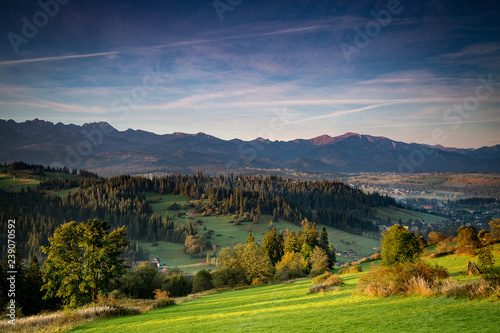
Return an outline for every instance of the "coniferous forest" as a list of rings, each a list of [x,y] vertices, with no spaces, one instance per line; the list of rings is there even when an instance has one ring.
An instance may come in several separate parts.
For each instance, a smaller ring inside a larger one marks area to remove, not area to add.
[[[302,220],[306,219],[356,234],[364,232],[378,232],[378,227],[373,221],[373,208],[380,206],[397,205],[392,198],[376,194],[365,194],[360,190],[352,188],[340,182],[330,181],[318,181],[314,182],[294,181],[277,177],[222,175],[210,176],[199,173],[192,175],[173,175],[149,178],[134,176],[123,176],[107,178],[100,178],[91,173],[80,171],[80,176],[76,181],[62,177],[49,179],[40,183],[36,191],[28,188],[17,192],[0,190],[0,226],[2,234],[7,232],[7,221],[15,216],[18,230],[16,236],[20,249],[26,258],[43,257],[40,246],[46,246],[56,227],[70,221],[85,221],[93,218],[108,221],[112,228],[124,226],[131,240],[157,241],[162,240],[179,243],[184,243],[186,237],[198,233],[194,223],[178,224],[173,217],[163,217],[153,212],[150,204],[146,198],[146,193],[173,194],[193,198],[192,207],[197,214],[210,215],[233,214],[241,221],[251,221],[260,214],[272,215],[274,220],[280,218],[298,225]],[[45,190],[59,190],[73,187],[78,186],[79,190],[62,197],[46,194]],[[44,168],[37,167],[39,173]]]

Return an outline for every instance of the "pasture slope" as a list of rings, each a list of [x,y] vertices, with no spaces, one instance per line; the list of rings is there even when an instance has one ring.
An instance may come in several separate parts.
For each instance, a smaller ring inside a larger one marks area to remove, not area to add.
[[[281,283],[222,293],[202,295],[200,298],[136,316],[120,317],[95,322],[76,327],[70,332],[121,332],[126,333],[149,332],[288,332],[442,332],[464,332],[469,331],[498,332],[498,318],[500,318],[500,304],[498,298],[494,299],[470,300],[466,298],[427,297],[417,296],[395,296],[383,298],[362,295],[355,290],[359,277],[370,268],[370,263],[363,263],[363,272],[341,276],[345,283],[338,291],[308,295],[308,289],[311,285],[311,279],[298,280],[292,283]],[[462,280],[472,278],[461,275],[470,257],[452,255],[431,260],[433,262],[447,267],[453,278]],[[497,246],[496,261],[499,267],[500,257]]]

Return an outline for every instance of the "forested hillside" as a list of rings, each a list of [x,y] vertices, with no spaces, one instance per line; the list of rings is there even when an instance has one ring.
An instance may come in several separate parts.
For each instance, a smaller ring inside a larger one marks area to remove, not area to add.
[[[182,224],[177,222],[174,216],[161,216],[153,212],[150,204],[146,198],[146,193],[175,194],[189,197],[194,200],[189,204],[194,213],[204,216],[230,214],[238,222],[255,221],[261,214],[272,215],[274,219],[281,218],[297,225],[305,218],[312,222],[317,222],[352,233],[378,232],[377,225],[373,223],[374,207],[395,205],[393,198],[372,194],[365,194],[342,183],[333,181],[322,181],[312,182],[294,181],[273,176],[269,177],[253,176],[244,177],[231,175],[221,176],[208,176],[200,173],[193,175],[171,175],[159,178],[152,178],[125,176],[106,178],[99,178],[92,174],[83,173],[79,179],[70,181],[64,178],[53,178],[42,181],[36,191],[29,188],[16,192],[0,190],[0,220],[2,233],[6,233],[8,220],[15,218],[17,223],[16,239],[24,255],[28,258],[42,255],[40,247],[48,245],[48,240],[57,226],[70,221],[84,221],[95,218],[108,221],[112,227],[125,226],[130,239],[154,241],[163,240],[180,243],[184,243],[186,237],[197,233],[196,225],[190,222]],[[79,190],[62,197],[46,194],[49,190],[69,188],[79,186]]]

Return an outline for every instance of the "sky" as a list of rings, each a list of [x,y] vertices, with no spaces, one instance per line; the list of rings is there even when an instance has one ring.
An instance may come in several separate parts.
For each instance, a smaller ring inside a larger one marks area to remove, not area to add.
[[[160,134],[177,132],[194,133],[203,132],[224,139],[238,138],[246,140],[262,137],[272,140],[287,140],[316,137],[324,134],[335,136],[350,132],[387,137],[397,141],[436,144],[450,147],[475,148],[500,144],[500,5],[499,1],[412,1],[408,0],[358,1],[297,0],[279,1],[240,0],[202,1],[133,1],[19,0],[0,3],[0,118],[21,121],[38,118],[46,121],[79,124],[106,121],[119,130],[140,129]]]

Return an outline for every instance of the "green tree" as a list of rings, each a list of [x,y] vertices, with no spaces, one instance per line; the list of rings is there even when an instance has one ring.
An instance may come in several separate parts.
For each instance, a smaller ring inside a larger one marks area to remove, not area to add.
[[[246,276],[247,281],[253,284],[258,284],[267,281],[271,277],[273,268],[270,260],[261,247],[255,243],[248,243],[246,244],[240,244],[235,246],[233,250],[233,255],[238,263],[239,262]]]
[[[193,293],[196,293],[212,289],[213,288],[212,279],[212,275],[206,270],[204,269],[197,272],[193,280]]]
[[[312,252],[312,249],[308,243],[303,243],[302,247],[300,252],[302,256],[306,259],[307,259],[311,256]]]
[[[203,253],[205,249],[206,246],[202,238],[198,235],[190,235],[186,237],[184,245],[184,251],[192,257],[194,257]]]
[[[320,237],[319,236],[318,246],[323,249],[323,250],[328,251],[329,247],[329,243],[327,230],[326,229],[324,225],[321,230]]]
[[[335,249],[334,245],[330,243],[329,246],[328,254],[330,259],[330,268],[332,268],[336,263],[336,256]]]
[[[35,314],[39,312],[43,309],[44,304],[42,299],[43,295],[41,288],[43,284],[43,275],[38,264],[38,260],[37,256],[34,256],[28,269],[26,275],[27,290],[29,291],[29,301],[23,307],[23,313],[26,315],[30,315]]]
[[[276,276],[278,280],[286,280],[305,276],[307,270],[308,264],[306,260],[300,253],[290,252],[286,252],[283,256],[280,262],[276,263]]]
[[[491,252],[491,248],[489,246],[485,247],[484,247],[479,250],[478,263],[478,267],[482,273],[488,276],[493,270],[494,266],[495,263],[494,258]]]
[[[495,239],[500,239],[500,219],[493,219],[493,220],[489,222],[491,233]]]
[[[394,225],[386,232],[385,232],[381,241],[381,253],[383,264],[389,266],[397,263],[408,262],[406,261],[413,262],[417,260],[422,252],[418,238],[415,234],[408,232],[407,229],[400,225]]]
[[[74,307],[79,306],[96,297],[98,293],[109,291],[112,285],[123,272],[124,268],[123,261],[120,257],[128,244],[125,231],[123,227],[114,230],[108,234],[109,225],[106,221],[90,220],[86,223],[78,224],[74,221],[64,224],[55,230],[53,237],[49,238],[50,247],[42,247],[43,252],[49,255],[44,264],[45,273],[43,277],[44,284],[41,289],[46,290],[45,298],[60,297],[67,306]]]
[[[80,284],[84,282],[84,267],[83,252],[80,246],[80,242],[82,238],[82,230],[78,226],[76,220],[63,225],[55,230],[53,237],[49,238],[51,244],[50,247],[42,247],[43,252],[49,256],[43,265],[45,273],[43,277],[44,284],[41,289],[47,291],[43,299],[49,299],[55,297],[61,298],[65,304],[71,307],[76,307],[87,302],[89,297],[84,291],[80,289]]]
[[[330,264],[330,259],[328,256],[326,251],[318,246],[316,246],[313,251],[309,260],[311,264],[311,269],[310,276],[316,276],[322,274],[329,268]]]
[[[293,230],[292,229],[287,235],[284,242],[284,252],[299,252],[300,250],[300,248],[298,246],[298,244],[297,239]]]
[[[478,237],[477,236],[477,231],[474,227],[470,226],[462,226],[458,229],[457,242],[457,246],[460,248],[465,249],[463,248],[475,249],[479,247],[480,245],[480,241]]]
[[[175,274],[166,277],[162,285],[163,289],[169,292],[173,297],[177,297],[186,296],[192,292],[192,281],[182,273]]]
[[[157,268],[155,265],[149,262],[144,262],[127,273],[121,278],[121,285],[124,293],[129,295],[134,298],[149,299],[154,298],[153,291],[156,289],[160,289],[162,286],[163,275]]]
[[[273,268],[269,258],[264,249],[255,243],[237,244],[233,249],[225,248],[221,250],[218,259],[218,270],[213,273],[213,282],[214,286],[219,287],[226,285],[232,286],[252,283],[256,284],[264,281],[270,278]]]
[[[283,238],[278,236],[274,227],[273,227],[271,231],[267,230],[263,240],[262,247],[264,251],[269,257],[273,266],[281,259],[283,252]]]
[[[86,288],[92,299],[95,299],[98,293],[108,291],[115,282],[117,278],[123,274],[125,268],[121,256],[124,250],[129,244],[126,238],[126,233],[124,227],[113,230],[109,235],[107,230],[111,227],[107,221],[101,221],[94,219],[80,225],[82,232],[82,239],[80,245],[84,251],[83,255],[84,259],[85,283]]]
[[[246,243],[255,243],[255,241],[253,233],[250,232],[246,241]]]

